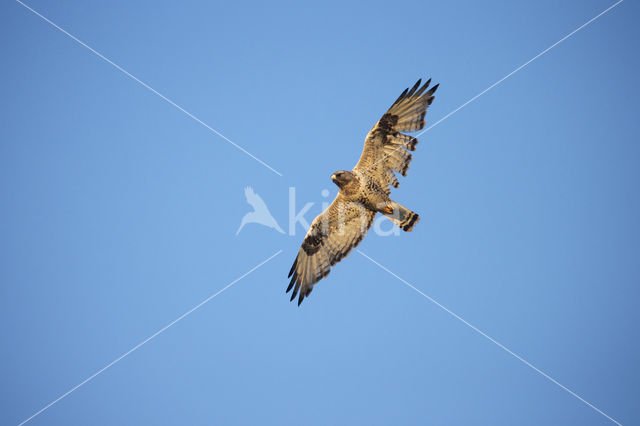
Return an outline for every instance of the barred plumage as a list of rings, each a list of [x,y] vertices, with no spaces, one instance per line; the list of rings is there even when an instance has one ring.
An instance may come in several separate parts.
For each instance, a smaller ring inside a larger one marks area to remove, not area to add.
[[[298,305],[311,293],[314,284],[328,275],[332,266],[346,256],[364,237],[372,224],[377,212],[384,214],[404,231],[411,231],[419,219],[419,215],[390,199],[390,186],[399,187],[396,171],[405,177],[412,158],[410,151],[414,151],[418,142],[416,138],[402,133],[421,130],[425,124],[424,118],[428,107],[432,102],[438,85],[429,88],[430,78],[423,86],[420,79],[411,89],[406,88],[367,135],[360,159],[352,171],[340,171],[333,174],[332,179],[340,189],[338,194],[330,206],[313,221],[289,273],[290,281],[287,292],[292,290],[291,301],[298,297]]]

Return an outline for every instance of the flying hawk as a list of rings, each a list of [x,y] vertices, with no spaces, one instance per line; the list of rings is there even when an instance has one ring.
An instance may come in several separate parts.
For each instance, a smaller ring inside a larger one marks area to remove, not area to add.
[[[372,224],[376,213],[380,212],[405,231],[410,231],[419,220],[419,215],[390,199],[390,186],[400,186],[394,171],[406,176],[412,156],[408,151],[414,151],[418,140],[413,137],[399,132],[413,132],[423,129],[425,122],[424,118],[428,107],[433,101],[438,84],[429,89],[431,78],[423,86],[420,79],[411,89],[405,89],[395,102],[369,132],[359,161],[351,171],[337,171],[330,178],[339,188],[338,194],[329,207],[314,219],[307,233],[289,274],[291,280],[286,292],[292,290],[291,301],[299,294],[298,305],[311,293],[314,284],[328,275],[332,266],[346,256],[361,241]]]

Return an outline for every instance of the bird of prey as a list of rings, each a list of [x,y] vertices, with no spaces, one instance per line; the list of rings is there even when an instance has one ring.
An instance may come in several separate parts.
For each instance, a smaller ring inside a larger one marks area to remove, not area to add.
[[[340,191],[329,207],[314,219],[307,233],[289,274],[291,280],[286,291],[292,291],[291,302],[299,294],[298,305],[311,293],[314,284],[328,275],[332,266],[343,258],[361,241],[372,224],[376,213],[380,212],[405,231],[411,231],[419,219],[419,215],[392,200],[390,196],[390,185],[397,188],[399,184],[395,172],[405,176],[412,157],[409,151],[415,150],[418,139],[400,132],[413,132],[423,129],[428,106],[432,103],[438,83],[430,88],[431,78],[423,86],[420,79],[411,89],[406,88],[398,98],[368,133],[360,159],[351,171],[339,170],[330,177]]]
[[[249,204],[253,207],[254,211],[248,213],[241,219],[241,223],[236,233],[237,236],[243,227],[248,223],[257,223],[274,229],[281,233],[284,233],[270,212],[265,203],[259,195],[253,191],[252,187],[245,187],[245,196],[248,204]]]

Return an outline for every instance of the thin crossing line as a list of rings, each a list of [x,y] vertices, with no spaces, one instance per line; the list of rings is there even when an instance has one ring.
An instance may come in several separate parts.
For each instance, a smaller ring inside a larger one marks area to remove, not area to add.
[[[578,32],[623,2],[625,0],[619,0],[589,20],[563,37],[509,73],[461,105],[441,118],[433,124],[417,134],[416,138],[422,135],[450,117],[489,91],[494,88],[513,75],[524,68],[528,65],[548,52],[552,49]],[[365,170],[372,168],[392,155],[397,151],[404,148],[400,146],[389,153],[385,155],[374,163],[366,168]]]
[[[279,176],[283,176],[281,173],[224,135],[203,121],[193,114],[182,107],[135,76],[87,44],[76,37],[21,1],[17,0],[15,1],[24,7],[63,33],[81,45],[89,50],[97,56],[113,66],[120,71],[141,85],[167,102],[185,114],[211,131],[223,139]]]
[[[548,52],[552,49],[578,32],[623,2],[625,0],[620,0],[607,8],[591,19],[574,30],[521,65],[473,97],[431,125],[421,132],[416,135],[416,137],[420,136],[450,117],[501,83],[534,61]]]
[[[57,398],[26,419],[17,426],[21,426],[30,421],[84,385],[89,382],[102,373],[162,333],[216,297],[247,276],[277,256],[284,251],[280,250],[254,267],[241,276],[236,279],[189,310],[126,352],[81,382]]]
[[[357,248],[358,253],[369,260],[376,265],[393,276],[418,293],[439,307],[464,324],[496,345],[500,348],[520,361],[541,375],[590,407],[606,418],[615,423],[621,426],[623,425],[586,400],[544,372],[539,369],[519,355],[515,353],[502,344],[455,313],[399,276],[394,273],[387,268],[364,253]]]

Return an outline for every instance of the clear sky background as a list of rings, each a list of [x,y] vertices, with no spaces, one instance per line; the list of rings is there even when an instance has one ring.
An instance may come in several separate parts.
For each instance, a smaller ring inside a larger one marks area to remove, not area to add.
[[[258,425],[515,425],[605,425],[613,423],[357,253],[337,265],[300,308],[288,301],[286,276],[306,231],[299,224],[293,237],[253,223],[234,235],[248,207],[242,189],[251,184],[284,229],[288,226],[288,187],[296,187],[297,208],[314,201],[307,220],[320,213],[323,188],[337,193],[328,176],[356,164],[367,131],[404,88],[423,76],[441,84],[426,121],[433,123],[614,3],[610,1],[502,1],[313,3],[67,1],[26,3],[284,174],[278,176],[15,2],[1,2],[1,20],[0,233],[0,424],[19,423],[277,251],[283,253],[31,421],[35,425]],[[395,237],[367,236],[360,249],[623,424],[639,424],[640,360],[639,324],[640,222],[639,70],[640,6],[628,0],[422,136],[411,167],[392,197],[422,215],[415,231]]]

